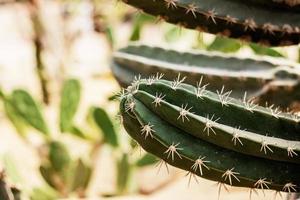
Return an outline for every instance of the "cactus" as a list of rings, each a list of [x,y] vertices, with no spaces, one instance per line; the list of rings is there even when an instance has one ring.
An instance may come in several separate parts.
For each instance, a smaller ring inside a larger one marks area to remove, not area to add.
[[[285,9],[286,6],[282,6],[278,3],[272,3],[268,0],[267,6],[264,0],[259,6],[258,0],[253,0],[251,2],[232,0],[212,0],[208,1],[202,0],[157,0],[153,1],[145,0],[123,0],[124,2],[152,15],[156,16],[170,23],[177,24],[183,27],[194,29],[233,38],[237,38],[246,41],[250,41],[266,45],[278,46],[298,44],[300,41],[300,20],[299,5]],[[287,0],[283,2],[293,2],[288,0]],[[278,5],[273,7],[272,5]]]
[[[203,82],[209,82],[207,89],[212,90],[216,90],[225,85],[227,90],[232,90],[232,96],[236,98],[244,98],[246,91],[248,99],[256,98],[256,103],[263,105],[267,102],[282,107],[287,107],[295,101],[300,99],[297,95],[297,90],[299,83],[300,72],[296,70],[298,65],[277,60],[250,58],[240,58],[219,53],[215,53],[202,51],[196,52],[186,52],[182,53],[177,51],[164,49],[157,47],[151,47],[143,45],[132,45],[120,50],[114,54],[114,58],[112,70],[119,83],[123,86],[128,86],[140,73],[144,76],[149,76],[158,73],[164,74],[164,79],[173,80],[179,72],[186,77],[186,83],[195,85],[203,75]],[[285,92],[281,92],[277,93],[277,91],[282,91],[283,87]]]
[[[291,114],[283,113],[273,109],[257,106],[250,101],[240,101],[229,97],[229,93],[222,90],[215,93],[208,91],[200,84],[196,87],[182,83],[183,79],[179,77],[173,82],[155,79],[151,83],[147,80],[138,80],[128,87],[122,98],[120,109],[123,117],[123,123],[128,133],[147,151],[159,157],[169,164],[185,170],[192,176],[197,175],[212,180],[234,186],[264,189],[273,189],[277,191],[294,192],[300,192],[300,175],[299,171],[300,163],[300,135],[299,118]]]
[[[291,66],[275,63],[268,60],[244,59],[217,54],[199,53],[185,53],[143,46],[131,46],[115,53],[112,69],[115,76],[121,85],[128,86],[121,94],[121,103],[120,108],[125,129],[146,151],[160,158],[165,162],[187,171],[191,177],[197,175],[223,184],[254,189],[271,189],[291,193],[300,192],[300,116],[289,113],[284,113],[273,105],[264,107],[260,105],[268,101],[277,105],[292,106],[299,98],[296,91],[299,90],[299,71]],[[299,2],[286,0],[280,1],[262,0],[264,1],[253,0],[246,2],[231,0],[212,1],[196,0],[122,0],[126,3],[166,21],[184,27],[267,45],[278,46],[296,44],[300,43],[300,23]],[[139,73],[143,76],[151,75],[149,79],[141,79]],[[182,82],[186,80],[190,84],[197,84],[197,88]],[[165,73],[164,78],[175,81],[160,80]],[[217,90],[216,94],[208,90]],[[225,90],[224,85],[231,91]],[[202,82],[209,82],[208,86]],[[257,98],[256,102],[250,99]]]

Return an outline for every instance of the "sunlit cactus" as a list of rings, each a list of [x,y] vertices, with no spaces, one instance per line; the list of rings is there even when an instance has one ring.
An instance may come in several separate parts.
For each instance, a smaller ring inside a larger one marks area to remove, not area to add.
[[[204,178],[234,186],[265,190],[269,189],[291,193],[300,191],[300,156],[300,120],[298,116],[282,112],[277,109],[258,106],[250,101],[240,101],[231,97],[229,92],[222,89],[215,93],[208,91],[200,84],[196,87],[183,83],[184,77],[179,77],[172,82],[156,79],[150,83],[147,79],[136,80],[126,91],[121,100],[120,110],[123,117],[123,124],[128,133],[147,151],[157,156],[169,164],[185,170],[192,176],[196,175]]]

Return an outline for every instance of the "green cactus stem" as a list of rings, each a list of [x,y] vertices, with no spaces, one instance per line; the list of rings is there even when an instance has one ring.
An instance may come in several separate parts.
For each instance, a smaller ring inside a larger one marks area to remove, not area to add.
[[[300,155],[300,128],[299,124],[300,120],[297,116],[285,113],[281,113],[278,109],[261,107],[248,100],[240,101],[230,97],[230,92],[226,92],[223,88],[215,93],[207,91],[204,84],[199,83],[197,87],[181,84],[183,79],[178,78],[173,82],[162,80],[144,81],[138,82],[138,90],[135,91],[133,96],[144,104],[154,113],[169,123],[199,138],[223,147],[247,154],[276,160],[300,163],[300,158],[295,155]]]
[[[286,163],[278,161],[267,160],[239,153],[208,143],[193,136],[171,125],[151,112],[143,103],[136,99],[131,95],[122,99],[120,108],[123,118],[123,123],[128,133],[147,151],[155,155],[171,165],[187,171],[192,176],[196,175],[204,178],[234,186],[245,187],[253,189],[273,189],[278,191],[295,192],[299,191],[300,178],[299,165],[290,163]]]
[[[144,77],[159,73],[164,74],[164,79],[171,80],[175,79],[178,73],[187,77],[185,82],[194,85],[203,77],[203,82],[209,82],[207,89],[212,90],[216,90],[225,85],[227,89],[233,91],[231,95],[236,98],[243,98],[246,91],[248,99],[256,98],[256,103],[263,105],[267,102],[282,107],[287,107],[291,104],[300,99],[296,97],[300,74],[297,64],[285,62],[277,59],[242,58],[226,55],[221,53],[200,51],[190,52],[181,52],[161,48],[142,45],[135,45],[133,44],[116,52],[114,55],[112,70],[116,78],[122,86],[126,87],[141,73]],[[283,101],[281,92],[277,94],[275,91],[282,91],[282,87],[288,92]]]
[[[300,13],[291,9],[274,8],[266,5],[260,5],[246,1],[234,0],[212,0],[208,1],[204,0],[157,0],[153,1],[145,0],[122,0],[125,2],[145,12],[158,17],[170,23],[177,24],[183,27],[211,33],[218,34],[233,38],[237,38],[246,41],[250,41],[266,45],[278,46],[298,44],[300,41]],[[284,2],[289,2],[288,0]]]

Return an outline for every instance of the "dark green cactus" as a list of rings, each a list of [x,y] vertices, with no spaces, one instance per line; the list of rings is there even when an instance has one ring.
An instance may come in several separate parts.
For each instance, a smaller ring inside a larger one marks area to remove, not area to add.
[[[234,38],[238,38],[242,40],[256,42],[261,44],[274,46],[298,44],[300,41],[300,20],[299,3],[296,4],[297,6],[287,8],[270,0],[266,0],[260,3],[259,0],[246,1],[232,0],[212,0],[208,1],[204,0],[157,0],[153,1],[145,0],[122,0],[125,2],[145,12],[158,17],[168,22],[188,28]],[[284,1],[285,2],[293,2],[289,0]]]
[[[157,73],[163,74],[165,79],[171,80],[175,79],[178,73],[186,77],[186,83],[195,85],[202,76],[204,82],[209,82],[207,89],[212,90],[216,90],[225,85],[227,90],[232,90],[232,96],[236,98],[244,98],[245,92],[247,93],[247,99],[256,98],[256,103],[263,105],[268,102],[277,106],[286,107],[300,99],[297,95],[298,83],[299,85],[300,71],[296,69],[298,65],[293,63],[277,62],[279,60],[240,58],[219,53],[215,53],[202,51],[196,52],[186,52],[182,53],[177,51],[141,45],[132,45],[120,50],[114,54],[114,60],[112,70],[119,83],[123,86],[128,86],[140,73],[144,76],[150,76]],[[282,90],[284,87],[286,95],[282,95],[283,92],[275,93]]]
[[[275,109],[257,106],[250,101],[239,101],[230,97],[228,92],[220,91],[213,93],[206,90],[200,84],[196,87],[182,83],[182,79],[178,78],[172,82],[155,79],[150,84],[148,80],[138,80],[131,85],[122,96],[121,109],[124,125],[128,133],[147,151],[159,157],[168,163],[187,171],[192,175],[196,175],[219,182],[235,186],[264,189],[271,189],[288,192],[300,192],[300,178],[300,157],[300,134],[299,117],[290,114],[282,113]]]

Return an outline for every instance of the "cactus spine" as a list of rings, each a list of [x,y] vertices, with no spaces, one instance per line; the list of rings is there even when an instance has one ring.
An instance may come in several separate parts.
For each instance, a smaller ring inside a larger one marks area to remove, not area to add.
[[[213,93],[200,86],[196,87],[182,83],[183,79],[179,78],[173,82],[157,79],[150,82],[146,80],[138,80],[131,86],[127,88],[127,93],[122,96],[121,109],[124,125],[128,133],[147,151],[159,157],[168,163],[185,170],[192,175],[196,174],[205,178],[230,185],[244,187],[266,189],[289,192],[299,192],[300,178],[299,166],[300,160],[298,155],[300,155],[299,119],[292,115],[254,105],[250,102],[239,101],[230,97],[228,92],[220,91]]]

